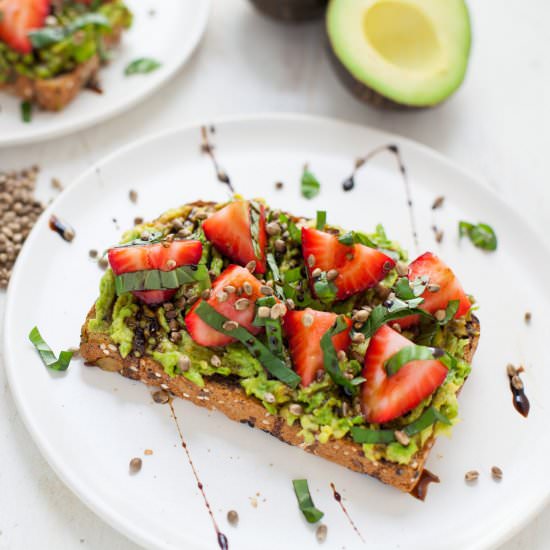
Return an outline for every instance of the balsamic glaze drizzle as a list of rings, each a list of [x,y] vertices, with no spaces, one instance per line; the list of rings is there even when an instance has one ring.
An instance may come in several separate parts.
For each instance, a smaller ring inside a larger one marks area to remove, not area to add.
[[[209,130],[206,126],[201,126],[201,149],[202,153],[206,154],[211,158],[218,181],[228,186],[231,193],[235,193],[235,190],[227,173],[222,169],[217,161],[214,151],[214,145],[209,140],[208,134]],[[210,130],[211,135],[215,132],[215,128],[211,125]]]
[[[530,403],[527,397],[523,386],[519,388],[515,387],[512,380],[513,376],[508,375],[510,388],[513,396],[513,403],[514,407],[522,416],[527,417],[529,413],[530,409]],[[523,370],[521,367],[517,372],[517,377]]]
[[[424,501],[427,495],[428,489],[430,483],[440,483],[440,478],[428,470],[424,469],[421,474],[419,480],[415,486],[410,492],[412,496],[422,501]]]
[[[75,235],[74,229],[54,215],[52,214],[49,220],[49,228],[53,231],[60,235],[65,241],[70,242],[74,239]]]
[[[334,499],[337,501],[352,527],[364,544],[366,542],[356,525],[351,518],[342,500],[341,494],[337,491],[335,485],[331,481],[330,486],[333,492]]]
[[[412,233],[415,246],[418,252],[419,246],[418,239],[418,235],[413,205],[411,189],[407,170],[402,157],[401,152],[398,146],[394,144],[388,144],[377,147],[356,161],[354,169],[350,176],[343,181],[342,186],[344,191],[351,191],[355,186],[355,176],[362,167],[377,155],[386,151],[390,152],[395,158],[403,180]]]
[[[174,420],[181,442],[199,489],[201,493],[207,510],[210,516],[215,532],[216,532],[218,544],[221,550],[228,550],[229,546],[227,537],[224,533],[220,531],[219,527],[216,521],[210,504],[207,498],[202,482],[201,482],[190,453],[184,438],[171,400],[168,402],[171,411],[171,415]]]

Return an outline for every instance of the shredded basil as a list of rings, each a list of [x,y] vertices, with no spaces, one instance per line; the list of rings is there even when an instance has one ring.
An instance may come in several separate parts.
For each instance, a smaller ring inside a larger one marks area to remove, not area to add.
[[[350,432],[353,439],[356,443],[365,444],[388,444],[396,441],[395,435],[393,430],[385,429],[375,429],[353,426]],[[419,433],[437,422],[440,422],[447,425],[451,424],[450,420],[433,406],[426,409],[418,419],[403,428],[402,431],[410,437]]]
[[[448,368],[452,368],[456,363],[455,359],[443,349],[411,344],[403,348],[390,357],[385,363],[386,373],[390,376],[394,375],[403,367],[410,362],[420,360],[438,360]]]
[[[26,123],[30,123],[32,120],[32,103],[29,101],[22,101],[20,105],[22,121]]]
[[[272,253],[268,253],[266,257],[267,261],[267,263],[272,273],[274,281],[279,282],[281,281],[281,277],[277,263],[273,254]]]
[[[497,237],[492,227],[486,224],[482,223],[475,225],[465,221],[459,221],[459,236],[462,237],[466,235],[477,248],[489,251],[493,251],[497,249]]]
[[[378,248],[376,244],[365,234],[361,232],[355,231],[350,231],[343,234],[338,237],[338,241],[342,244],[349,246],[356,244],[361,244],[371,248]]]
[[[125,243],[115,246],[115,248],[123,248],[132,246],[145,245],[156,244],[162,241],[164,237],[162,231],[156,231],[151,233],[149,239],[145,240],[140,237],[129,242]]]
[[[188,265],[178,267],[170,271],[152,270],[146,270],[120,274],[115,277],[115,287],[117,296],[132,291],[171,289],[175,289],[185,284],[200,282],[209,281],[209,275],[207,267],[201,264],[196,266]]]
[[[260,229],[261,211],[261,207],[258,203],[254,201],[250,201],[250,231],[254,254],[258,260],[262,261],[263,259],[262,251],[259,242]]]
[[[317,523],[324,515],[324,513],[315,507],[309,490],[307,479],[298,479],[292,481],[299,508],[308,522],[311,523]]]
[[[69,351],[61,351],[58,359],[52,350],[44,340],[41,335],[36,325],[29,334],[29,339],[38,352],[45,366],[56,371],[63,371],[67,370],[73,355],[73,352]]]
[[[313,285],[315,294],[318,299],[324,302],[329,302],[333,301],[336,297],[338,291],[337,287],[333,281],[328,281],[326,272],[322,272],[320,276],[314,280],[314,285]]]
[[[268,346],[271,352],[275,354],[279,358],[283,359],[283,341],[281,321],[280,318],[275,319],[260,317],[257,312],[253,324],[256,326],[261,327],[265,327]],[[260,298],[256,301],[256,305],[258,308],[263,306],[267,307],[271,307],[277,303],[277,301],[273,296]]]
[[[256,357],[259,361],[270,374],[292,388],[296,388],[302,379],[280,359],[276,356],[247,330],[244,327],[240,326],[230,331],[224,330],[223,325],[229,320],[221,314],[205,301],[201,301],[195,310],[195,312],[204,322],[217,331],[227,336],[233,337],[244,345],[254,357]]]
[[[301,193],[303,197],[307,199],[311,199],[315,197],[319,194],[321,185],[315,176],[306,166],[303,171],[301,179]]]
[[[279,216],[279,222],[282,224],[286,224],[289,235],[291,239],[297,243],[301,244],[302,237],[301,236],[301,231],[293,221],[285,214],[281,213]]]
[[[326,211],[317,211],[316,216],[316,229],[319,230],[323,230],[326,224],[327,216],[327,215]]]
[[[434,319],[431,315],[422,309],[417,308],[417,305],[423,301],[422,297],[408,301],[399,301],[396,305],[395,301],[390,308],[380,305],[376,306],[372,311],[360,331],[364,334],[366,338],[370,338],[381,326],[393,321],[412,315],[421,315],[430,319]]]
[[[411,282],[407,277],[402,277],[398,279],[394,286],[394,290],[397,297],[402,300],[414,300],[422,295],[426,289],[429,281],[427,277],[423,276],[418,278]]]
[[[152,72],[156,70],[162,66],[162,64],[156,60],[151,58],[140,58],[135,60],[128,64],[124,72],[128,76],[136,74],[147,74]]]

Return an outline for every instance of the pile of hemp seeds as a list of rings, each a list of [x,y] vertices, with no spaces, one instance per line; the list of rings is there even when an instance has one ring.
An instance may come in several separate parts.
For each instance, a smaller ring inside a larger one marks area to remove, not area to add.
[[[0,172],[0,289],[5,289],[8,285],[13,266],[25,240],[44,209],[43,204],[35,198],[34,194],[39,167],[35,166],[31,168],[18,171]]]

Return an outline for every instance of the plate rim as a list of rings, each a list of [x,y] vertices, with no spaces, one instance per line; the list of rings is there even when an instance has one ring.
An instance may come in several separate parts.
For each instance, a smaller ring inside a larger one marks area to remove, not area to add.
[[[198,131],[201,126],[212,124],[218,126],[229,124],[268,122],[311,123],[334,125],[373,132],[385,140],[396,141],[416,150],[429,159],[440,163],[464,177],[470,179],[503,208],[521,218],[529,231],[535,234],[546,254],[550,254],[550,246],[542,240],[540,233],[506,200],[498,195],[483,178],[432,148],[409,138],[368,125],[352,122],[341,118],[288,112],[266,112],[264,113],[236,114],[214,117],[210,120],[195,119],[181,126],[148,134],[126,144],[103,157],[85,170],[67,186],[66,190],[77,187],[98,170],[131,151],[152,143],[194,130]],[[28,411],[23,397],[14,382],[12,364],[8,320],[15,305],[11,290],[19,275],[21,263],[18,259],[25,257],[38,229],[39,222],[50,215],[63,195],[63,192],[51,202],[42,214],[27,238],[14,267],[6,295],[2,341],[4,353],[4,368],[10,389],[19,414],[29,434],[47,463],[61,480],[85,505],[110,526],[130,540],[145,547],[172,548],[127,519],[103,499],[95,497],[81,485],[77,477],[62,471],[62,464],[58,464],[55,452],[51,451],[47,438],[43,437]],[[545,495],[530,500],[523,515],[517,516],[502,529],[490,533],[470,546],[472,550],[482,550],[496,548],[511,538],[536,517],[550,502],[550,491]],[[208,548],[202,544],[194,548]]]
[[[188,45],[178,61],[166,71],[148,88],[129,100],[114,108],[100,109],[95,116],[79,120],[73,123],[62,123],[54,129],[45,128],[30,136],[23,135],[12,138],[8,135],[4,137],[0,136],[0,147],[6,148],[41,143],[47,140],[68,136],[96,126],[123,114],[149,98],[157,91],[175,77],[184,65],[188,63],[198,46],[206,30],[211,10],[211,0],[198,0],[193,3],[197,8],[196,23],[189,35]],[[57,114],[62,116],[63,111]]]

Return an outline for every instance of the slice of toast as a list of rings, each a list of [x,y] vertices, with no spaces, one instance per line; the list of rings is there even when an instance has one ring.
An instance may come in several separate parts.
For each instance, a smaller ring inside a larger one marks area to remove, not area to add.
[[[219,376],[209,377],[203,389],[182,376],[170,377],[158,362],[149,357],[137,358],[130,355],[123,359],[106,334],[87,331],[88,320],[95,317],[95,306],[90,311],[81,332],[80,354],[88,365],[95,365],[107,371],[117,372],[123,376],[134,380],[138,380],[148,385],[162,388],[180,398],[189,400],[195,404],[213,410],[218,410],[231,419],[260,429],[291,445],[298,446],[311,453],[358,472],[370,475],[405,492],[411,492],[419,480],[430,451],[435,441],[433,434],[407,465],[403,465],[383,460],[375,462],[366,457],[361,445],[346,437],[323,444],[316,442],[307,446],[299,434],[301,426],[297,425],[289,426],[282,417],[271,415],[255,397],[247,395],[242,387],[230,379]],[[464,359],[471,363],[478,344],[480,327],[478,319],[472,315],[472,321],[467,324],[468,342],[464,352]]]
[[[16,75],[13,80],[5,83],[0,83],[0,89],[39,106],[42,110],[53,111],[59,111],[66,107],[84,88],[95,83],[101,64],[100,57],[96,54],[86,61],[78,65],[70,72],[48,79],[35,79],[22,75]],[[105,48],[109,50],[117,46],[120,42],[123,30],[122,28],[114,28],[112,32],[103,38]]]

